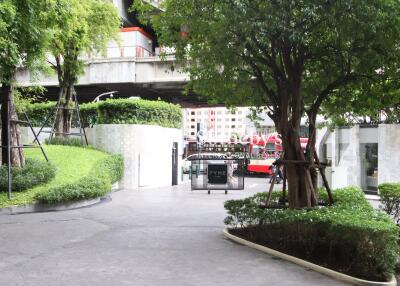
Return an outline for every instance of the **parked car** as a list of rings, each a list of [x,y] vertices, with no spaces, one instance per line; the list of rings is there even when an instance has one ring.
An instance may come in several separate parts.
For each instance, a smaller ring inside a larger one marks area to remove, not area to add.
[[[183,173],[188,174],[190,170],[190,166],[192,165],[192,161],[201,160],[212,160],[225,159],[227,158],[226,154],[218,153],[200,153],[198,154],[193,154],[184,159],[183,162],[182,167]],[[204,164],[200,164],[200,171],[203,170],[202,165]]]

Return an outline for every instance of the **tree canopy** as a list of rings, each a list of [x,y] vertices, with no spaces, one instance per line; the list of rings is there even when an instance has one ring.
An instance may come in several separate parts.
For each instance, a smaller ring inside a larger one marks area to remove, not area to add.
[[[10,83],[13,79],[17,66],[23,65],[29,69],[36,64],[43,55],[46,39],[48,23],[46,8],[50,1],[46,0],[3,0],[0,4],[0,81],[3,83]]]
[[[107,44],[110,40],[114,40],[118,41],[121,22],[117,9],[112,3],[106,1],[90,0],[55,0],[55,7],[51,12],[53,21],[51,37],[49,43],[49,48],[55,59],[54,68],[57,72],[60,89],[60,101],[64,107],[68,107],[72,98],[74,92],[74,86],[77,82],[80,76],[84,71],[84,58],[93,53],[101,53],[105,55]],[[69,110],[66,109],[58,111],[56,128],[60,132],[68,133],[71,126]]]
[[[18,124],[13,124],[9,131],[7,122],[10,117],[17,120],[17,116],[13,99],[12,94],[15,83],[14,80],[17,68],[22,65],[29,69],[31,69],[41,62],[44,56],[46,39],[48,34],[48,19],[47,8],[51,4],[51,0],[4,0],[0,2],[0,72],[1,94],[1,101],[2,145],[6,146],[8,142],[9,133],[11,145],[20,145],[19,132]],[[10,161],[14,166],[23,166],[25,161],[22,148],[12,149]],[[6,148],[2,148],[2,164],[8,164],[8,154]]]
[[[186,68],[191,78],[191,87],[195,91],[217,101],[232,105],[244,105],[267,106],[269,115],[282,135],[289,187],[289,203],[290,207],[312,206],[316,204],[315,177],[308,167],[313,164],[315,151],[315,121],[322,105],[333,96],[340,96],[340,91],[361,90],[372,83],[378,85],[393,77],[397,73],[399,60],[398,40],[400,35],[399,15],[400,3],[394,0],[373,0],[369,1],[353,0],[307,0],[301,1],[283,0],[165,0],[162,4],[161,13],[156,14],[143,1],[137,0],[134,7],[149,16],[159,36],[159,42],[163,45],[175,47],[177,59],[187,63]],[[310,134],[306,152],[302,150],[299,141],[300,122],[303,115],[309,116]]]

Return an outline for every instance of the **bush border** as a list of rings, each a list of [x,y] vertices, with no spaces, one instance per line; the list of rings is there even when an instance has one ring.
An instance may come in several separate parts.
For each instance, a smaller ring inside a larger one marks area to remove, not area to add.
[[[333,278],[338,280],[350,283],[354,285],[367,286],[398,286],[395,278],[393,275],[391,281],[387,282],[379,282],[360,279],[355,277],[338,272],[301,259],[275,250],[252,242],[236,236],[229,233],[229,228],[225,228],[223,231],[225,237],[235,242],[279,258],[293,263],[303,267],[311,269],[317,272]]]

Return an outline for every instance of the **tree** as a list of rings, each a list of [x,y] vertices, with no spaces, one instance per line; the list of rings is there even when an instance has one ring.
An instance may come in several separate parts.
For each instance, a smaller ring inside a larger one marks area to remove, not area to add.
[[[54,57],[55,63],[53,66],[57,73],[59,84],[59,98],[61,105],[61,109],[57,110],[56,121],[56,131],[62,133],[69,133],[71,125],[71,113],[69,109],[74,91],[74,86],[78,81],[79,77],[84,71],[84,55],[94,52],[100,52],[105,53],[107,44],[110,40],[118,40],[118,34],[121,23],[116,7],[112,4],[106,1],[90,0],[56,0],[55,8],[52,12],[53,23],[52,36],[50,42],[50,50]]]
[[[18,120],[13,97],[13,92],[15,85],[15,75],[18,67],[22,65],[31,69],[37,65],[43,55],[45,39],[47,33],[46,26],[47,21],[46,8],[50,1],[46,0],[4,0],[0,2],[0,71],[1,93],[1,100],[2,146],[6,146],[8,141],[8,115],[13,120]],[[11,162],[13,166],[23,167],[25,162],[23,150],[14,148],[11,152]],[[10,135],[11,145],[20,145],[20,134],[18,124],[11,124]],[[8,164],[8,153],[6,148],[2,148],[2,164]]]
[[[301,1],[283,0],[164,0],[160,13],[155,14],[150,6],[139,0],[135,0],[134,7],[146,16],[146,12],[158,34],[160,44],[175,47],[177,59],[187,64],[185,70],[190,73],[191,80],[190,87],[196,92],[230,105],[244,105],[267,106],[269,115],[274,122],[277,130],[282,136],[289,191],[289,207],[310,207],[318,204],[315,183],[316,174],[311,167],[314,161],[316,134],[316,118],[322,104],[341,89],[356,88],[361,85],[378,84],[395,73],[399,55],[397,41],[400,35],[399,15],[400,5],[398,1],[390,0],[361,1],[357,0],[307,0]],[[310,133],[306,153],[302,150],[299,140],[301,116],[308,116]]]
[[[329,127],[343,126],[347,125],[360,124],[400,123],[400,82],[397,78],[392,80],[388,80],[381,84],[372,84],[368,86],[355,89],[343,89],[332,95],[322,106],[322,114],[329,119]]]

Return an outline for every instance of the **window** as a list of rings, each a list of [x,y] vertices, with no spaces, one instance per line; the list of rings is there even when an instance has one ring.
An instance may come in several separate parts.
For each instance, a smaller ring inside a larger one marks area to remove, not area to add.
[[[235,128],[237,126],[233,125],[232,124],[231,128]]]
[[[191,129],[194,129],[195,127],[195,125],[191,125]]]
[[[242,120],[242,118],[238,118],[238,121],[241,122]]]
[[[231,121],[236,121],[236,119],[234,118],[232,118]]]
[[[193,132],[189,133],[193,136],[195,135],[195,132]]]
[[[241,115],[242,113],[242,111],[238,111],[238,114]]]
[[[192,117],[191,122],[195,122],[195,119],[193,118]]]
[[[218,116],[219,115],[222,115],[222,111],[217,111]]]
[[[221,118],[217,118],[217,122],[221,122],[223,120]]]
[[[197,111],[197,115],[201,115],[201,111]]]
[[[229,118],[226,118],[225,121],[229,121]]]
[[[195,115],[195,112],[193,111],[192,110],[191,115]]]

